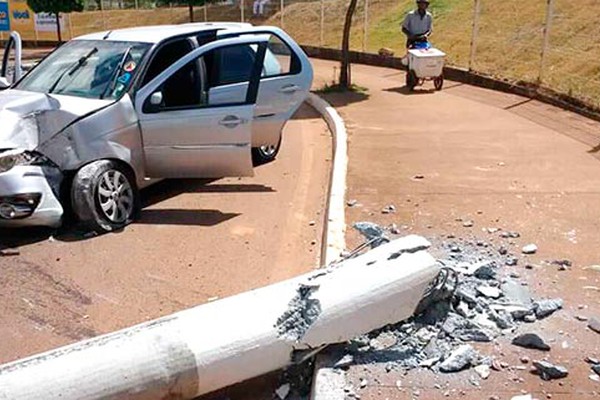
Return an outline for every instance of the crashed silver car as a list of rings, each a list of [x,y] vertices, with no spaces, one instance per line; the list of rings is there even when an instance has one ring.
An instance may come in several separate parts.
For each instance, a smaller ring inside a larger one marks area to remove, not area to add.
[[[82,224],[100,233],[121,228],[134,219],[139,206],[139,189],[162,178],[204,178],[253,175],[253,165],[273,160],[279,149],[283,127],[307,96],[313,77],[312,67],[304,52],[286,33],[276,27],[254,27],[248,24],[206,23],[124,29],[86,35],[68,42],[50,54],[22,78],[0,93],[0,227],[40,225],[55,227],[61,224],[65,209],[70,209]],[[1,79],[0,86],[6,86],[6,79]]]

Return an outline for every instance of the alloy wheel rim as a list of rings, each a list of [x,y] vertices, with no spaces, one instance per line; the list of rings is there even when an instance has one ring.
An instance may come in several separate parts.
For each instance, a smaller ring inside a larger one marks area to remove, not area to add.
[[[133,209],[133,191],[126,176],[121,172],[114,170],[109,170],[104,173],[99,180],[97,193],[99,205],[105,217],[110,221],[114,223],[123,223],[129,219]]]

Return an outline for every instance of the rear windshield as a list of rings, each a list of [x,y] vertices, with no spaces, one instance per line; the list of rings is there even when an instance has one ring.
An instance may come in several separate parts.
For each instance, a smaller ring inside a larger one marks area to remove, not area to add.
[[[146,43],[105,41],[74,40],[65,44],[50,55],[17,84],[16,89],[50,94],[50,93],[97,99],[115,99],[121,96],[131,85],[139,68],[139,64],[151,45]]]

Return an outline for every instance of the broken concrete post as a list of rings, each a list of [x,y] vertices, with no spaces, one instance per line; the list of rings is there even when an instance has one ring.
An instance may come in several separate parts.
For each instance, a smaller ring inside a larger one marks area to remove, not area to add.
[[[411,316],[427,287],[439,272],[434,259],[424,249],[430,245],[423,237],[408,236],[388,243],[355,258],[344,261],[328,269],[320,270],[286,281],[200,306],[126,329],[0,366],[0,398],[25,400],[126,399],[146,400],[172,398],[189,399],[289,365],[294,350],[305,350],[327,344],[342,342],[385,325],[403,320]]]

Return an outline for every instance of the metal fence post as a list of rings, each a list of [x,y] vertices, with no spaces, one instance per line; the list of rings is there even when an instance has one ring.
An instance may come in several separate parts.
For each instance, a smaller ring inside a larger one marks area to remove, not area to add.
[[[479,21],[481,6],[481,0],[475,0],[474,8],[473,21],[472,33],[470,53],[469,62],[468,66],[469,70],[473,70],[474,61],[475,61],[476,50],[476,46],[478,37],[479,27]]]
[[[541,53],[540,68],[538,78],[538,84],[541,84],[543,80],[543,74],[545,67],[546,57],[549,44],[550,37],[551,25],[553,17],[553,12],[554,0],[547,0],[547,4],[546,19],[544,29],[544,35],[542,48]]]
[[[281,0],[280,3],[280,25],[283,30],[284,28],[284,10],[285,4],[284,0]]]
[[[364,23],[363,30],[363,42],[362,51],[365,52],[367,51],[368,43],[368,18],[369,0],[365,0],[364,9],[364,20],[363,25]]]
[[[325,7],[325,0],[321,0],[320,2],[321,7],[320,14],[320,47],[324,47],[324,27]]]

